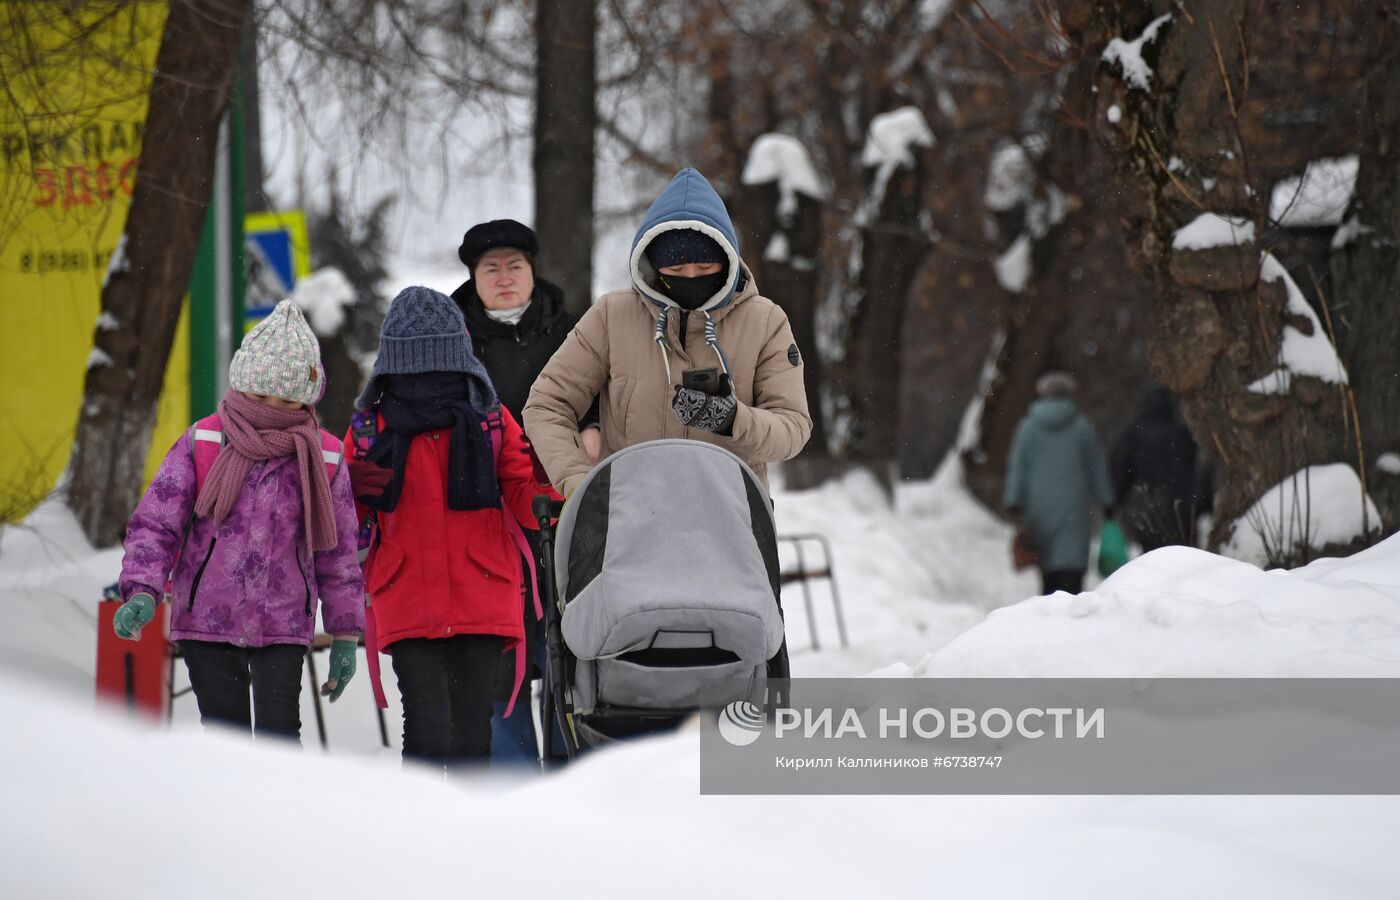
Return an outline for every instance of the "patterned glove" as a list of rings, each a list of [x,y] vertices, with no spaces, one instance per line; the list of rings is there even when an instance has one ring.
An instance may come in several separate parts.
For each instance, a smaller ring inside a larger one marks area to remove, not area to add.
[[[321,688],[321,696],[329,696],[330,702],[335,703],[355,674],[358,638],[336,638],[332,643],[330,650],[330,661],[327,681]]]
[[[678,385],[671,405],[682,424],[721,435],[729,436],[737,410],[737,402],[731,390],[721,395],[711,395]]]
[[[142,592],[134,594],[117,610],[113,618],[113,627],[117,636],[123,639],[136,641],[140,639],[141,629],[152,621],[155,615],[156,602],[150,594]]]

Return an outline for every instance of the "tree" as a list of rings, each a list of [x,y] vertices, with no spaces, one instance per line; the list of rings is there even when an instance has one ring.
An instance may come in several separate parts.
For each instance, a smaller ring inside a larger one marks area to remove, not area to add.
[[[1368,541],[1378,524],[1362,503],[1360,488],[1346,493],[1357,513],[1348,537],[1312,534],[1309,483],[1323,464],[1357,465],[1358,450],[1349,422],[1347,376],[1328,339],[1324,315],[1317,315],[1300,287],[1307,280],[1287,271],[1272,252],[1278,241],[1268,203],[1275,182],[1316,158],[1349,150],[1365,130],[1361,83],[1344,73],[1368,71],[1376,42],[1393,41],[1393,32],[1376,37],[1378,21],[1355,17],[1351,5],[1323,0],[1283,5],[1226,0],[1119,5],[1063,0],[1057,6],[1068,38],[1095,76],[1072,102],[1087,110],[1090,131],[1111,159],[1117,203],[1133,265],[1151,281],[1154,290],[1147,321],[1147,354],[1153,376],[1182,397],[1184,415],[1199,443],[1216,454],[1221,474],[1210,544],[1216,548],[1260,542],[1271,564],[1292,564]],[[1271,488],[1276,509],[1254,506]],[[1310,357],[1288,351],[1306,341]]]
[[[593,0],[537,0],[535,25],[537,42],[534,134],[535,226],[547,264],[544,270],[564,290],[567,306],[574,315],[581,315],[592,303],[593,284],[595,148],[597,77],[595,59],[597,14]]]
[[[1141,334],[1150,286],[1128,266],[1121,229],[1117,225],[1107,159],[1088,134],[1085,111],[1061,99],[1085,95],[1095,67],[1076,63],[1040,2],[1023,0],[1001,4],[995,19],[984,4],[968,11],[941,50],[951,57],[944,67],[976,76],[973,102],[958,102],[955,123],[942,129],[956,146],[949,166],[938,173],[945,188],[937,220],[950,250],[938,261],[952,264],[950,276],[966,275],[956,263],[972,249],[976,263],[994,273],[996,288],[982,290],[981,296],[1002,292],[1007,301],[996,310],[997,338],[982,345],[992,347],[980,404],[960,447],[965,482],[973,494],[994,510],[1001,510],[1003,480],[1014,432],[1034,399],[1037,377],[1052,369],[1066,370],[1078,377],[1077,401],[1107,444],[1128,420],[1148,378]],[[986,162],[979,178],[972,178],[955,161],[967,157]],[[953,288],[965,306],[978,294]]]
[[[212,188],[220,124],[231,96],[243,23],[251,4],[245,0],[181,0],[171,4],[158,56],[133,198],[121,247],[125,265],[114,264],[102,292],[102,314],[93,342],[104,364],[88,368],[68,487],[69,502],[90,541],[98,547],[117,544],[141,491],[143,467],[165,370]]]
[[[1400,46],[1393,40],[1400,20],[1400,3],[1373,3],[1368,23],[1372,37],[1381,42],[1363,71],[1365,88],[1363,107],[1371,113],[1360,134],[1357,182],[1353,201],[1340,231],[1332,236],[1331,272],[1334,289],[1331,319],[1336,329],[1338,347],[1356,397],[1355,414],[1363,452],[1360,468],[1367,490],[1380,507],[1387,535],[1400,528],[1400,468],[1395,457],[1400,450],[1400,370],[1395,361],[1395,348],[1400,347],[1400,317],[1395,314],[1396,299],[1400,297],[1400,145]]]
[[[388,277],[385,259],[385,217],[395,201],[393,195],[382,196],[359,223],[350,222],[336,177],[332,176],[330,198],[325,207],[314,211],[308,216],[308,232],[313,268],[333,267],[343,275],[353,290],[353,301],[345,305],[345,314],[340,327],[329,334],[319,334],[327,377],[327,391],[316,409],[322,426],[339,435],[348,427],[365,374],[361,362],[371,360],[376,353],[379,334],[389,299],[380,288]]]

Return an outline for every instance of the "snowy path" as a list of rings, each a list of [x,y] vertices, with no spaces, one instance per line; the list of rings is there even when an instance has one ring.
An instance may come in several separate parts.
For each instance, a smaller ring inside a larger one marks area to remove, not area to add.
[[[316,753],[310,707],[303,710],[305,753],[201,732],[189,697],[177,702],[174,730],[146,730],[92,711],[93,600],[118,567],[119,551],[90,552],[66,511],[50,506],[0,541],[0,745],[8,815],[0,818],[0,841],[21,865],[0,867],[0,895],[30,897],[175,897],[196,883],[208,898],[300,894],[443,896],[464,893],[556,894],[562,885],[580,896],[620,896],[607,879],[587,879],[621,854],[630,884],[665,885],[667,896],[825,896],[1389,898],[1400,878],[1393,837],[1400,832],[1400,797],[744,797],[698,796],[698,736],[693,729],[599,753],[549,778],[448,784],[400,771],[395,750],[382,750],[363,677],[327,713],[333,756]],[[819,491],[777,496],[780,532],[824,531],[833,541],[852,647],[839,651],[830,603],[817,585],[814,605],[824,649],[811,651],[800,590],[785,593],[794,671],[799,675],[1065,674],[1070,675],[1297,674],[1400,675],[1400,538],[1347,560],[1324,561],[1294,573],[1269,573],[1196,551],[1173,548],[1134,562],[1089,594],[1033,598],[1035,578],[1007,571],[1007,530],[946,480],[903,488],[892,512],[869,481],[857,477]],[[542,827],[563,829],[543,870],[536,837]],[[160,851],[133,859],[119,836],[134,833]]]

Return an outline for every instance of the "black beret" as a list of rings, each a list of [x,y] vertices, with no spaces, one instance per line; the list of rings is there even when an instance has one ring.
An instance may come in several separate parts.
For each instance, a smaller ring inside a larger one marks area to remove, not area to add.
[[[478,259],[489,250],[504,247],[518,249],[534,257],[539,251],[538,237],[531,228],[515,220],[501,219],[475,225],[466,232],[458,252],[460,260],[471,269]]]

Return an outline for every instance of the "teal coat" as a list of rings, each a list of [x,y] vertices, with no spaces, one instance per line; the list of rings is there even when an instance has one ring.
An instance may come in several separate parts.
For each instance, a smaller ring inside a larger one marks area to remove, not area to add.
[[[1114,505],[1104,454],[1092,425],[1067,398],[1047,398],[1036,401],[1018,427],[1012,446],[1004,494],[1005,506],[1023,511],[1025,525],[1036,545],[1042,571],[1081,571],[1087,569],[1093,506],[1110,507]]]

